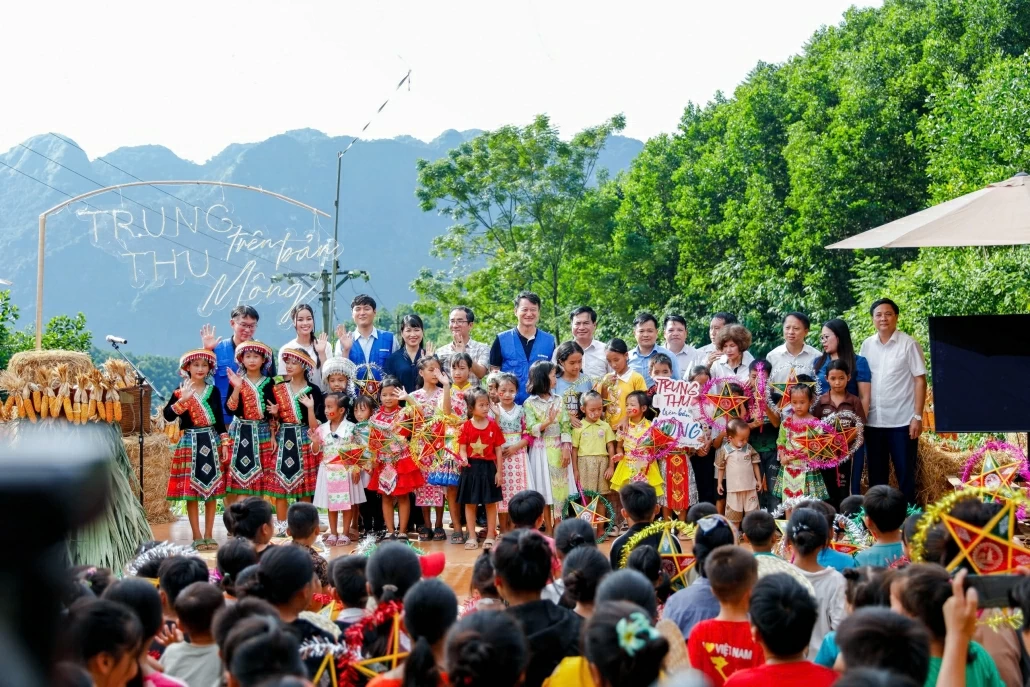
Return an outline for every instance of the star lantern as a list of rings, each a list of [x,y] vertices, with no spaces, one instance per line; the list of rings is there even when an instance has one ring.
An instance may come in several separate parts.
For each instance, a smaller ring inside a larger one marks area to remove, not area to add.
[[[594,496],[588,503],[582,504],[575,501],[570,501],[570,505],[573,510],[575,518],[583,520],[594,528],[604,524],[610,522],[609,518],[605,516],[605,512],[600,500],[600,496]]]
[[[984,456],[983,462],[979,472],[962,485],[966,487],[982,487],[994,491],[1000,490],[1004,487],[1012,487],[1020,471],[1020,462],[1000,462],[993,453],[987,452]]]
[[[786,379],[781,382],[771,382],[769,386],[782,394],[777,406],[778,411],[790,406],[790,392],[793,387],[802,384],[814,387],[816,382],[799,382],[796,368],[792,366]]]
[[[669,574],[669,580],[673,590],[677,591],[687,587],[686,576],[697,562],[694,556],[682,552],[671,528],[667,528],[663,531],[658,548],[658,552],[662,561],[662,566]]]
[[[733,378],[720,378],[710,381],[706,386],[703,395],[704,401],[701,406],[702,413],[709,422],[713,424],[718,423],[724,426],[730,420],[736,418],[745,418],[748,414],[747,406],[752,397],[742,391],[734,391],[732,384],[740,384]]]
[[[388,670],[395,669],[401,661],[407,657],[409,652],[402,651],[401,642],[401,628],[402,618],[400,613],[394,615],[389,638],[385,655],[362,660],[354,662],[354,668],[365,677],[373,678],[379,675],[373,666],[388,664]]]
[[[946,566],[949,572],[961,567],[969,568],[973,574],[984,575],[1011,574],[1016,567],[1030,566],[1030,550],[1014,541],[1013,537],[1017,523],[1016,512],[1017,504],[1011,500],[1005,500],[1001,509],[985,526],[979,527],[952,517],[949,513],[943,513],[940,518],[960,549],[959,554]]]

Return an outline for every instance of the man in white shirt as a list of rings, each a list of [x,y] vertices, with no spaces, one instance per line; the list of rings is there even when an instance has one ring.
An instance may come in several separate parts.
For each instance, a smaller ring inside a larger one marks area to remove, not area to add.
[[[784,317],[783,324],[784,344],[775,348],[767,354],[766,358],[770,366],[770,382],[784,382],[790,377],[792,372],[796,374],[805,374],[815,377],[814,362],[820,355],[820,351],[804,342],[810,330],[810,320],[805,314],[798,312],[791,312]]]
[[[641,375],[649,388],[655,383],[649,372],[649,362],[653,356],[660,353],[669,357],[672,362],[672,379],[681,379],[681,374],[675,356],[667,348],[657,345],[658,323],[657,319],[652,313],[642,312],[634,319],[634,334],[638,345],[629,351],[628,362],[629,368]]]
[[[472,358],[472,368],[469,375],[469,382],[474,386],[478,386],[479,380],[485,377],[489,372],[489,360],[490,346],[484,343],[476,341],[471,338],[471,333],[475,320],[474,312],[466,306],[457,306],[449,314],[449,328],[452,334],[452,342],[440,347],[436,352],[442,363],[442,368],[446,374],[450,375],[451,357],[456,353],[466,353]]]
[[[870,311],[877,333],[862,342],[860,354],[867,359],[872,373],[871,399],[868,418],[865,427],[865,443],[868,454],[869,486],[888,483],[889,461],[893,462],[900,489],[911,504],[915,502],[915,481],[918,440],[923,429],[921,413],[926,400],[926,371],[924,353],[920,345],[910,336],[897,330],[899,307],[891,299],[880,299],[872,304]]]
[[[720,311],[713,314],[710,321],[709,332],[710,343],[698,348],[695,356],[689,367],[702,366],[710,368],[721,355],[714,343],[719,333],[724,326],[731,324],[738,324],[738,320],[734,314]],[[755,359],[749,351],[745,351],[742,362],[747,366]],[[685,380],[689,377],[691,369],[681,371]]]
[[[597,314],[590,306],[580,306],[571,312],[570,319],[573,340],[583,349],[582,373],[591,379],[599,379],[612,370],[607,363],[605,345],[593,337],[596,330]],[[552,357],[552,362],[556,362],[556,352]]]
[[[696,357],[698,352],[694,347],[686,342],[688,328],[685,318],[676,314],[670,314],[665,317],[663,322],[665,347],[673,354],[673,359],[678,365],[681,377],[686,378],[689,374],[692,362]]]

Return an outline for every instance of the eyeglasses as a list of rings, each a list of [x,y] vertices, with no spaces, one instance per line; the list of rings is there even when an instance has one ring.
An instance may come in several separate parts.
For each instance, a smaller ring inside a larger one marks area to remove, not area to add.
[[[463,324],[467,324],[469,320],[461,319],[462,320],[451,319],[450,321],[449,319],[449,324],[454,325]]]
[[[247,330],[255,330],[257,325],[256,323],[237,323],[237,325],[240,329]]]

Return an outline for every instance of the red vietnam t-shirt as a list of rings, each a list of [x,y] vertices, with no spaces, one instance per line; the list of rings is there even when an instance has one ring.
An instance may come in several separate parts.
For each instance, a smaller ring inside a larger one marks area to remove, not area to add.
[[[471,419],[466,421],[462,426],[458,438],[458,443],[466,447],[466,457],[471,460],[481,460],[496,461],[496,448],[502,446],[505,442],[503,433],[496,422],[491,417],[485,429],[476,428]]]
[[[725,687],[776,687],[780,686],[791,687],[802,685],[806,687],[830,687],[841,676],[832,670],[807,661],[779,664],[767,664],[754,668],[736,673],[725,683]]]
[[[722,687],[728,678],[737,672],[763,665],[764,657],[761,648],[752,638],[750,623],[746,621],[730,621],[710,619],[699,622],[691,631],[688,642],[688,652],[692,666],[706,675],[715,687]]]

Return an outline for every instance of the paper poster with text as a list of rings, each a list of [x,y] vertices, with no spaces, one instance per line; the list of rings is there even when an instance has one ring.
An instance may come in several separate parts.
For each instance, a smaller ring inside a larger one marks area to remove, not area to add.
[[[676,429],[678,446],[685,448],[698,448],[704,445],[706,425],[701,416],[700,407],[701,388],[698,382],[665,378],[656,378],[653,406],[659,413],[654,423],[658,425],[673,424]]]

